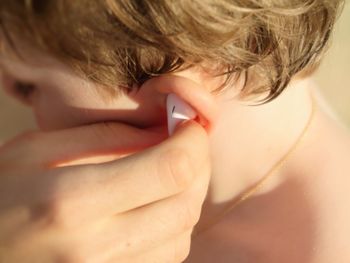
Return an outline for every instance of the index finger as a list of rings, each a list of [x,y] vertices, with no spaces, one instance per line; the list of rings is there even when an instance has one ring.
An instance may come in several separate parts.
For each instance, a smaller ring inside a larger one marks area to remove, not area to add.
[[[60,173],[55,180],[51,196],[55,201],[55,211],[61,219],[66,220],[68,216],[72,221],[79,221],[96,217],[101,217],[120,213],[157,201],[182,192],[190,185],[194,178],[202,173],[208,174],[210,164],[209,155],[208,135],[202,126],[194,121],[188,121],[177,130],[172,137],[157,145],[139,153],[112,162],[95,165],[86,165],[60,168]]]

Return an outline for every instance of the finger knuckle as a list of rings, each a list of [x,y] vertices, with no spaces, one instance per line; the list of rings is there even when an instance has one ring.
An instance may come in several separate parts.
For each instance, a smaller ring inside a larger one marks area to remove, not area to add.
[[[160,179],[166,187],[166,188],[170,188],[173,192],[178,192],[183,190],[190,185],[192,181],[194,176],[191,167],[189,157],[183,150],[179,149],[172,149],[165,152],[161,157],[159,161],[159,165],[160,169],[159,174]]]
[[[45,138],[45,134],[41,132],[35,131],[28,131],[18,135],[14,138],[8,141],[8,144],[16,144],[17,146],[21,145],[21,146],[26,148],[27,149],[33,149],[39,145],[40,145],[41,141]]]
[[[120,134],[121,130],[124,127],[122,126],[124,125],[111,122],[102,122],[98,124],[94,124],[92,127],[92,131],[95,137],[100,140],[111,140],[109,139],[117,134]]]
[[[199,221],[200,215],[200,208],[197,207],[197,205],[195,205],[187,201],[187,204],[183,206],[182,211],[180,212],[182,215],[180,220],[183,221],[179,224],[180,226],[182,231],[184,231],[193,228],[194,225]]]
[[[70,220],[71,216],[68,210],[67,202],[64,198],[55,196],[57,197],[51,198],[45,203],[47,204],[39,205],[32,209],[32,218],[38,219],[45,222],[47,226],[62,229],[69,229],[73,227],[72,220]]]

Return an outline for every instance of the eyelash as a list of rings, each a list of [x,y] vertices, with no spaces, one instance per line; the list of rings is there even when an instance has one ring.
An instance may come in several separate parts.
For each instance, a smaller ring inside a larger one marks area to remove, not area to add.
[[[17,80],[16,79],[13,83],[13,88],[16,93],[24,98],[26,98],[30,96],[35,89],[35,84],[22,82]]]

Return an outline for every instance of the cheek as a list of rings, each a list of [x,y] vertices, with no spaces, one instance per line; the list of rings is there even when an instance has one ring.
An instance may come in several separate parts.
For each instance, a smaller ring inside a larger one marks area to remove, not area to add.
[[[56,96],[54,97],[49,94],[41,94],[37,102],[33,104],[33,111],[36,118],[37,124],[40,129],[46,131],[68,128],[81,125],[84,123],[84,119],[80,117],[78,113],[70,110],[66,103],[61,98]]]
[[[96,101],[89,98],[88,92],[84,91],[77,85],[69,85],[72,83],[63,81],[59,83],[54,83],[54,85],[48,86],[43,85],[40,89],[36,97],[32,106],[39,128],[46,131],[67,128],[82,125],[89,122],[89,116],[84,112],[84,108],[96,105]]]
[[[111,99],[107,100],[101,96],[93,89],[87,90],[76,88],[71,89],[48,89],[39,96],[34,111],[37,118],[38,126],[44,131],[67,128],[88,124],[99,122],[105,122],[114,121],[121,122],[141,128],[147,128],[155,126],[166,125],[166,113],[158,100],[151,92],[143,91],[126,95],[122,95],[116,99]]]

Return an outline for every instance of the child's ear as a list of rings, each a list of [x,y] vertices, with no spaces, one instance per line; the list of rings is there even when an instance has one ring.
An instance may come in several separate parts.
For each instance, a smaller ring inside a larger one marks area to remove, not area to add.
[[[206,88],[201,86],[196,82],[187,77],[184,77],[176,75],[167,74],[157,77],[155,77],[146,81],[142,86],[142,90],[146,90],[151,91],[155,96],[159,96],[159,100],[155,100],[159,103],[158,108],[166,114],[166,99],[169,94],[173,93],[180,97],[183,101],[191,106],[196,112],[198,116],[198,121],[209,131],[213,126],[217,117],[218,113],[218,107],[217,102],[214,95]]]

